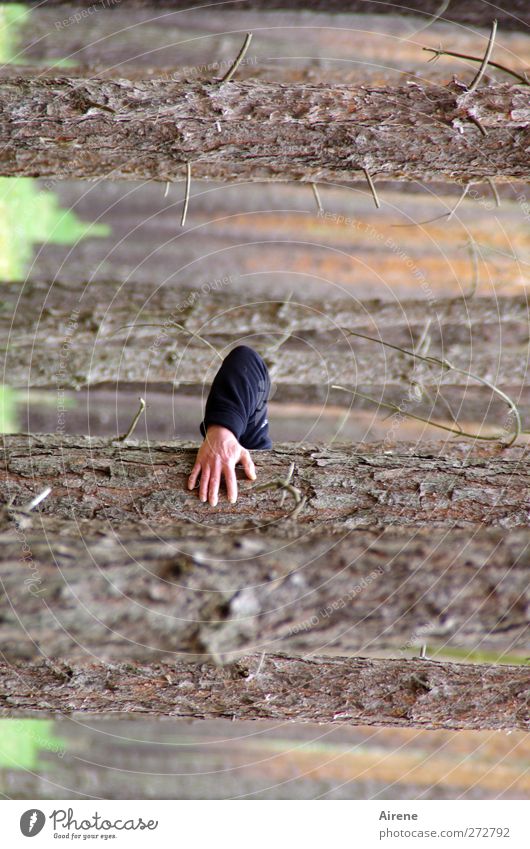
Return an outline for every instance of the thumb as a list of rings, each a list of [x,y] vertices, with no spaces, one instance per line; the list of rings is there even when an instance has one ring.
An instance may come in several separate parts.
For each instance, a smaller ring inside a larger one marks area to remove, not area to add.
[[[240,461],[242,464],[246,474],[248,478],[252,480],[256,480],[256,473],[254,464],[248,450],[243,449],[241,454]]]

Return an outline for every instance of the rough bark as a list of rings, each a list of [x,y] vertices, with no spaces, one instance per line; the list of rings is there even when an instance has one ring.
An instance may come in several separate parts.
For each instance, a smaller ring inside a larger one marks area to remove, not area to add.
[[[165,80],[85,80],[62,78],[9,79],[0,85],[0,174],[7,176],[41,176],[128,179],[180,180],[185,177],[187,161],[191,163],[193,178],[229,181],[314,181],[365,180],[363,168],[376,177],[402,179],[471,181],[493,176],[502,181],[529,177],[528,87],[507,85],[484,86],[471,93],[454,86],[443,88],[418,84],[382,88],[317,85],[297,86],[258,82],[216,84],[182,83]]]
[[[405,654],[425,644],[503,652],[526,651],[529,637],[528,591],[529,531],[360,532],[337,538],[324,533],[291,539],[278,528],[270,537],[241,533],[213,535],[211,527],[199,535],[195,527],[177,523],[164,529],[113,533],[105,522],[73,524],[44,521],[43,530],[25,531],[25,539],[5,534],[0,542],[3,601],[1,644],[5,660],[34,660],[44,657],[124,659],[149,661],[186,656],[212,657],[221,663],[247,651],[280,649],[293,653],[331,654],[386,650]]]
[[[209,8],[220,4],[225,9],[279,10],[283,9],[309,11],[384,15],[388,14],[411,15],[418,15],[427,20],[434,18],[462,24],[486,27],[490,25],[493,17],[497,18],[500,26],[505,29],[525,31],[530,25],[530,11],[526,0],[511,0],[493,5],[482,0],[468,0],[464,3],[452,3],[440,13],[440,3],[436,0],[407,0],[403,3],[387,2],[375,2],[375,0],[234,0],[233,4],[224,0],[211,0],[207,3],[203,0],[130,0],[115,0],[104,8],[124,11],[128,9],[154,9],[158,8],[175,10],[202,9],[207,13]],[[59,8],[65,17],[75,11],[75,6],[94,6],[93,0],[81,0],[75,4],[67,3],[63,0],[29,0],[30,4]]]
[[[430,389],[423,399],[407,399],[407,412],[447,419],[448,409],[444,397],[464,421],[503,422],[507,408],[490,389],[455,372],[422,364],[380,345],[348,335],[350,330],[364,333],[412,351],[431,320],[429,355],[447,358],[455,364],[508,389],[528,411],[524,390],[529,386],[528,339],[529,309],[525,296],[510,298],[442,299],[431,302],[408,300],[395,302],[335,300],[332,307],[321,298],[285,303],[254,291],[246,300],[230,290],[229,277],[212,282],[213,291],[160,287],[147,294],[142,284],[95,283],[85,287],[49,283],[3,284],[3,309],[0,313],[0,330],[7,342],[2,365],[11,386],[71,389],[108,384],[145,387],[146,374],[150,383],[203,396],[220,360],[211,346],[224,355],[243,338],[264,356],[272,371],[275,401],[301,400],[350,406],[352,395],[329,388],[335,382],[384,400],[402,404],[412,379]],[[354,404],[374,410],[374,405],[357,397]],[[443,385],[443,398],[432,387]],[[200,341],[190,334],[198,333],[207,341]]]
[[[81,713],[101,715],[122,714],[201,718],[208,719],[224,717],[242,720],[265,720],[387,726],[428,729],[509,729],[530,730],[530,668],[514,666],[489,666],[430,662],[419,660],[377,660],[358,658],[327,658],[295,659],[276,654],[265,656],[249,656],[224,669],[202,664],[183,664],[139,666],[123,663],[113,666],[101,664],[72,665],[68,664],[14,667],[0,664],[0,715],[15,716]]]
[[[292,460],[295,465],[292,483],[307,500],[296,519],[296,526],[304,531],[321,527],[338,533],[361,526],[426,525],[442,527],[484,525],[504,527],[529,526],[530,470],[528,466],[529,445],[511,447],[466,442],[408,444],[387,442],[367,444],[277,444],[272,451],[253,451],[261,484],[284,477]],[[54,489],[41,508],[46,514],[64,518],[108,519],[116,524],[141,519],[159,523],[179,519],[216,525],[259,527],[287,516],[295,504],[291,494],[283,506],[279,505],[280,494],[273,489],[259,490],[250,481],[241,479],[237,514],[224,499],[215,509],[200,504],[196,492],[188,492],[186,483],[198,446],[180,442],[126,444],[97,438],[42,434],[2,436],[3,452],[0,475],[9,496],[26,500],[50,484]]]
[[[527,295],[464,298],[453,297],[426,299],[406,297],[397,300],[358,299],[353,292],[351,297],[335,297],[328,300],[312,296],[285,298],[271,297],[267,288],[254,285],[245,298],[233,288],[234,278],[227,274],[192,287],[166,283],[160,286],[155,279],[150,285],[132,280],[87,281],[83,283],[55,280],[29,280],[22,282],[0,281],[2,300],[0,315],[0,333],[13,335],[12,342],[48,336],[53,344],[59,344],[67,334],[110,334],[126,324],[137,323],[135,338],[146,338],[151,343],[172,321],[178,321],[191,330],[218,336],[261,331],[275,334],[289,328],[295,333],[325,330],[329,322],[335,328],[386,333],[398,327],[401,340],[410,344],[421,334],[428,319],[432,319],[431,334],[443,333],[444,344],[469,344],[472,331],[481,330],[483,338],[475,338],[472,343],[491,342],[495,330],[503,331],[505,345],[524,344],[530,318],[530,307]],[[160,324],[166,322],[166,327],[142,327],[144,323]]]

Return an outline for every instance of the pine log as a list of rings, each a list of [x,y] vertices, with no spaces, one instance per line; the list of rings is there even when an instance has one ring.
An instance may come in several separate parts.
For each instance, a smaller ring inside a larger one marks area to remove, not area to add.
[[[434,19],[475,26],[488,27],[494,15],[503,29],[526,31],[530,25],[530,10],[526,0],[511,0],[492,5],[479,0],[468,0],[458,3],[450,3],[446,9],[436,0],[409,0],[399,4],[377,0],[233,0],[210,0],[206,5],[205,0],[107,0],[101,4],[103,9],[125,12],[129,9],[145,9],[154,12],[159,9],[181,11],[192,9],[204,10],[206,14],[218,4],[224,10],[294,10],[319,12],[385,15],[419,15],[424,23]],[[60,15],[75,15],[78,7],[94,6],[94,0],[80,0],[74,4],[59,0],[28,0],[29,5],[57,8]],[[5,0],[9,3],[16,0]]]
[[[449,407],[463,420],[502,425],[508,408],[491,389],[456,372],[423,363],[378,344],[349,334],[352,330],[413,351],[427,327],[431,342],[426,354],[443,358],[511,392],[528,419],[529,364],[528,359],[529,306],[525,297],[489,298],[391,301],[338,299],[330,304],[315,298],[286,303],[255,291],[246,302],[232,290],[229,276],[194,289],[164,286],[147,293],[143,284],[95,283],[82,287],[44,281],[2,285],[4,307],[0,312],[0,331],[6,342],[2,366],[12,387],[66,390],[108,385],[145,390],[145,379],[157,387],[203,396],[223,356],[242,340],[264,355],[273,375],[273,399],[280,402],[298,400],[351,406],[353,395],[329,388],[336,383],[390,403],[405,404],[406,412],[447,420]],[[426,388],[423,397],[410,390],[411,381]],[[355,406],[375,410],[375,406],[356,396]]]
[[[309,447],[279,446],[272,452],[255,452],[260,482],[284,476],[291,458],[298,464],[292,481],[309,499],[295,520],[292,497],[282,505],[280,491],[257,491],[243,483],[236,510],[223,500],[213,509],[183,489],[194,452],[168,445],[110,446],[99,440],[49,438],[6,437],[4,454],[8,467],[3,491],[15,497],[14,515],[5,507],[0,547],[3,604],[2,649],[6,658],[35,659],[41,650],[46,656],[69,657],[90,655],[115,660],[124,651],[145,661],[182,654],[228,659],[243,652],[281,648],[289,652],[342,653],[416,646],[424,642],[508,651],[528,648],[530,597],[528,577],[530,530],[527,450],[521,448],[496,450],[457,445],[396,446],[391,455],[369,446],[313,450]],[[49,483],[53,491],[35,513],[19,516],[20,505]]]
[[[280,508],[280,494],[273,488],[258,491],[257,484],[272,483],[284,477],[292,460],[295,465],[292,482],[306,501],[295,522],[304,531],[323,526],[338,533],[354,528],[416,525],[442,527],[484,525],[508,528],[529,526],[530,476],[528,443],[509,448],[496,444],[466,442],[382,443],[341,444],[279,443],[270,451],[253,451],[259,479],[254,485],[240,473],[240,496],[236,515],[233,506],[223,500],[213,509],[199,502],[197,492],[189,492],[185,486],[199,443],[122,441],[57,434],[3,436],[0,476],[7,494],[22,503],[49,485],[54,489],[42,506],[43,513],[61,518],[107,519],[117,524],[142,519],[159,523],[177,520],[235,526],[238,522],[254,528],[289,515],[295,505],[292,495]]]
[[[505,84],[480,87],[471,93],[456,85],[445,87],[417,84],[378,88],[319,84],[302,86],[261,82],[183,83],[166,80],[119,80],[22,77],[4,80],[0,86],[0,175],[90,179],[183,180],[190,162],[193,180],[252,181],[309,181],[365,180],[364,168],[376,179],[478,181],[495,176],[499,182],[525,179],[530,174],[528,86]]]
[[[16,667],[0,664],[0,715],[13,717],[74,714],[191,717],[196,719],[229,718],[236,720],[271,720],[279,722],[304,722],[428,729],[481,729],[530,730],[530,669],[526,667],[441,663],[422,660],[382,660],[359,658],[293,658],[276,654],[248,656],[223,669],[207,664],[176,663],[141,666],[122,662],[114,665],[55,663]]]

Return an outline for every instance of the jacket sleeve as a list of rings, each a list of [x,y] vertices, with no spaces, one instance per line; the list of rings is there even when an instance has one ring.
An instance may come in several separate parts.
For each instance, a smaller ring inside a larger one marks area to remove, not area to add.
[[[267,368],[261,357],[250,347],[241,345],[233,349],[224,360],[214,379],[207,399],[204,419],[200,426],[201,434],[205,436],[207,428],[213,424],[221,425],[231,430],[239,441],[246,430],[250,420],[266,403],[270,388],[270,382]]]

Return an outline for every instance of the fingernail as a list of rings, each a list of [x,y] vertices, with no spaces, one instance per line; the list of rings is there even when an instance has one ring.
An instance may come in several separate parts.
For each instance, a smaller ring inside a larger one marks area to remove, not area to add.
[[[216,500],[218,499],[214,499],[211,503],[211,506],[217,506],[218,501]]]
[[[230,503],[232,504],[236,503],[237,498],[236,497],[232,497],[231,499],[230,497]]]
[[[200,496],[200,501],[204,503],[206,500],[206,498],[202,496]]]

